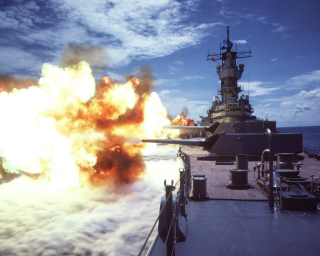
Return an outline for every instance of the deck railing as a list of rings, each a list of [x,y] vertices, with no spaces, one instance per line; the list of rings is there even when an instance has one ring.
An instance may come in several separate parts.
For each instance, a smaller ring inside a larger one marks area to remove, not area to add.
[[[187,202],[187,197],[189,190],[190,179],[191,173],[190,164],[190,160],[188,155],[179,150],[177,157],[184,163],[184,167],[179,169],[180,177],[178,181],[173,186],[173,181],[172,179],[171,184],[167,184],[166,180],[164,180],[165,191],[166,193],[165,198],[165,202],[162,198],[161,208],[159,214],[150,231],[138,255],[142,255],[142,253],[157,223],[161,221],[162,227],[165,221],[166,224],[165,230],[166,228],[164,243],[161,254],[160,255],[162,256],[166,249],[166,256],[175,256],[175,246],[179,239],[177,232],[179,227],[179,223],[178,219],[182,217],[187,218],[185,206]],[[179,182],[180,187],[175,195],[173,194]],[[175,200],[173,200],[173,196],[175,196]]]
[[[317,150],[312,149],[308,148],[305,147],[303,150],[304,153],[308,155],[309,158],[315,158],[316,160],[320,160],[320,152]]]

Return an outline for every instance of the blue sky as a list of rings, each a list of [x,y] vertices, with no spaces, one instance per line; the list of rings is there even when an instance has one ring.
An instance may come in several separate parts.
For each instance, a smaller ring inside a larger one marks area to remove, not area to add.
[[[293,0],[245,1],[198,1],[140,0],[112,1],[94,0],[34,1],[12,0],[0,2],[0,74],[39,77],[42,64],[46,62],[58,65],[63,51],[68,44],[100,46],[107,50],[107,60],[99,62],[95,69],[95,76],[109,75],[113,79],[123,82],[126,75],[138,75],[138,71],[141,66],[148,65],[153,73],[155,88],[168,112],[172,115],[180,114],[184,107],[188,107],[190,116],[199,121],[199,115],[205,115],[219,86],[219,80],[214,68],[218,63],[206,60],[208,50],[219,52],[219,43],[226,39],[226,26],[230,26],[230,41],[237,41],[238,50],[252,49],[252,58],[244,60],[245,70],[241,83],[247,93],[249,87],[250,100],[255,110],[254,114],[262,119],[276,120],[278,126],[305,126],[320,125],[320,49],[320,21],[319,16],[320,2],[316,0],[297,1]]]

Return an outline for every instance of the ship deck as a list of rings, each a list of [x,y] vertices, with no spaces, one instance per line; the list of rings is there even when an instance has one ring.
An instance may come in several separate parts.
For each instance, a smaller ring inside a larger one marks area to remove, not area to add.
[[[232,189],[226,188],[226,184],[230,182],[230,174],[229,170],[236,169],[236,165],[215,165],[215,161],[198,161],[196,157],[207,156],[207,151],[201,150],[200,148],[196,147],[183,146],[181,150],[190,156],[191,166],[191,175],[205,175],[207,179],[207,191],[210,199],[238,200],[261,201],[268,200],[267,196],[256,183],[258,173],[253,171],[254,164],[258,162],[249,161],[248,166],[249,171],[248,174],[248,182],[254,187],[250,189]],[[306,154],[302,153],[301,155],[305,156],[304,165],[300,169],[300,176],[305,178],[314,175],[320,178],[320,161],[317,161],[313,158],[308,158]]]
[[[267,202],[255,201],[208,200],[200,202],[190,201],[187,206],[188,222],[187,241],[175,244],[175,256],[181,256],[201,255],[203,256],[210,255],[227,256],[254,255],[269,256],[302,255],[315,256],[320,254],[320,215],[319,211],[306,213],[297,211],[290,211],[278,212],[270,209]]]
[[[188,224],[187,242],[176,244],[176,255],[291,255],[320,255],[320,212],[306,212],[286,211],[280,212],[269,207],[267,202],[262,202],[268,200],[267,196],[255,182],[258,174],[253,172],[254,162],[249,161],[248,168],[248,182],[254,187],[250,189],[229,189],[225,187],[230,180],[230,169],[235,169],[236,165],[217,165],[212,161],[198,161],[197,157],[206,155],[208,151],[203,151],[198,148],[183,146],[181,150],[190,156],[192,175],[205,175],[207,179],[207,190],[210,200],[201,202],[190,201],[187,206]],[[300,177],[320,176],[320,162],[312,158],[308,158],[306,154],[301,154],[305,157],[304,164],[300,170]]]
[[[290,255],[320,255],[320,211],[313,212],[299,211],[280,211],[276,203],[273,209],[268,206],[267,197],[257,185],[255,181],[257,174],[252,171],[255,162],[249,162],[248,182],[255,188],[243,190],[235,190],[227,189],[225,185],[230,181],[229,169],[235,169],[235,165],[217,165],[211,161],[197,161],[197,157],[207,155],[206,151],[184,145],[181,150],[190,156],[192,175],[207,175],[207,191],[211,200],[201,201],[189,201],[186,207],[188,229],[185,242],[180,242],[175,245],[175,256],[208,255],[228,256],[237,255],[273,255],[277,256]],[[305,158],[300,175],[305,178],[311,175],[320,176],[320,162],[303,154]],[[150,255],[160,255],[164,243],[159,239],[155,239],[155,246]],[[167,255],[165,249],[163,255]]]

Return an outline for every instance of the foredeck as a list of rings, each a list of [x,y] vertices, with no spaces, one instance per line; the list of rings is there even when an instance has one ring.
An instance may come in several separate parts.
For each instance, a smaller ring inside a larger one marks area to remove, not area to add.
[[[256,183],[258,173],[253,171],[253,167],[256,162],[249,161],[248,168],[249,169],[248,176],[248,182],[254,187],[249,189],[232,189],[226,188],[226,184],[230,182],[230,169],[235,169],[236,165],[215,165],[215,161],[198,161],[197,157],[207,155],[207,151],[201,150],[200,148],[196,147],[183,146],[181,150],[190,156],[191,166],[191,175],[205,175],[207,179],[207,191],[210,199],[240,200],[248,200],[259,201],[268,200],[268,198]],[[300,154],[306,157],[300,170],[300,176],[305,177],[310,177],[311,175],[320,176],[320,161],[317,161],[313,158],[308,158],[306,154]]]
[[[175,256],[192,256],[196,255],[209,256],[215,255],[220,256],[246,256],[250,255],[254,256],[258,255],[263,256],[283,256],[302,255],[317,256],[320,252],[319,234],[320,224],[320,212],[286,211],[282,212],[275,210],[269,208],[267,202],[251,201],[213,200],[209,200],[201,202],[190,201],[187,206],[188,222],[187,241],[175,244]]]
[[[197,161],[197,156],[204,156],[208,153],[198,148],[183,146],[182,151],[190,156],[192,175],[205,175],[207,179],[207,191],[211,200],[201,201],[189,201],[186,207],[188,229],[185,242],[179,242],[175,244],[175,255],[191,256],[196,255],[224,255],[228,256],[235,255],[260,255],[264,256],[271,255],[277,256],[290,255],[319,255],[320,249],[319,236],[320,222],[320,211],[311,212],[305,211],[290,211],[286,210],[280,211],[278,204],[272,208],[268,207],[267,197],[256,184],[257,174],[253,172],[253,166],[255,162],[249,162],[248,182],[255,188],[242,190],[227,189],[226,185],[230,180],[229,169],[235,169],[235,165],[217,165],[212,161]],[[306,178],[312,175],[320,177],[320,162],[303,154],[305,158],[300,173],[301,177]],[[149,255],[161,255],[162,249],[167,256],[163,241],[157,236]]]

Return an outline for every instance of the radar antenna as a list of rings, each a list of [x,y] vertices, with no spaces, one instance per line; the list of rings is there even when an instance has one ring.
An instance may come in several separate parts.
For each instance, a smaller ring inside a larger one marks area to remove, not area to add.
[[[222,68],[225,64],[225,62],[227,58],[227,53],[230,52],[232,56],[232,59],[239,60],[237,64],[244,58],[248,58],[251,57],[252,51],[251,53],[251,49],[249,46],[249,50],[245,51],[237,51],[237,49],[234,51],[232,51],[233,44],[229,39],[229,26],[227,26],[227,39],[223,41],[224,46],[223,44],[222,48],[220,43],[220,53],[210,53],[210,51],[209,51],[207,56],[207,60],[213,60],[211,61],[221,60],[222,62]]]

